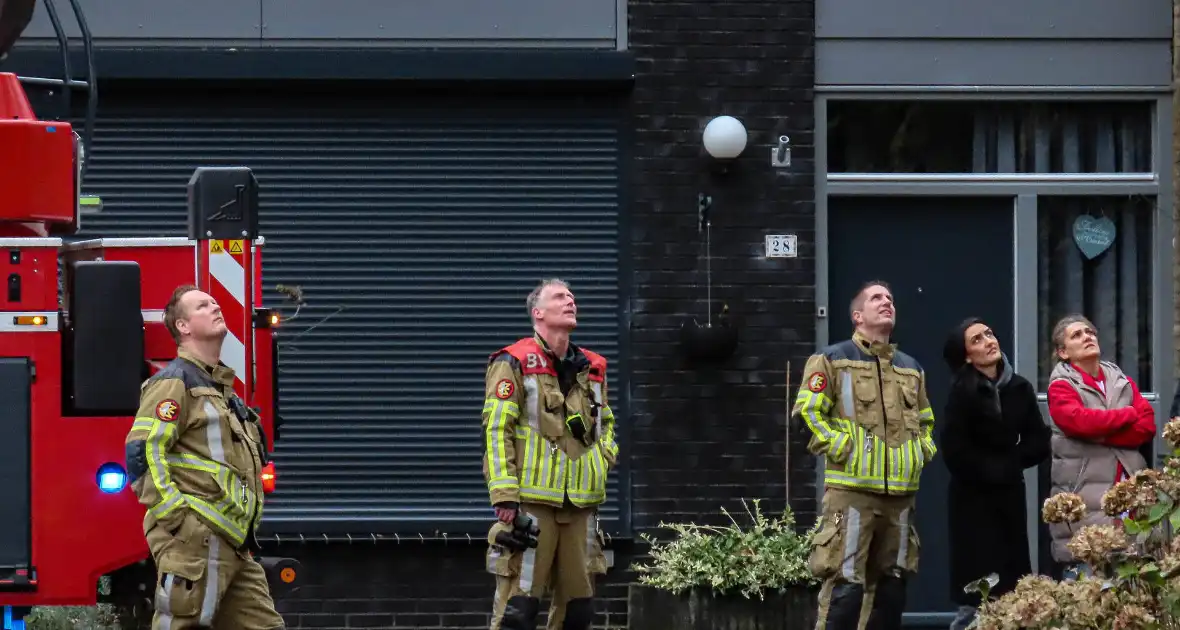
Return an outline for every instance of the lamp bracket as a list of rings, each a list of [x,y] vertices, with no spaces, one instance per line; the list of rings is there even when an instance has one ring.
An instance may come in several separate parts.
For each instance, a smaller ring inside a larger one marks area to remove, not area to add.
[[[789,136],[783,135],[778,138],[777,146],[771,148],[771,166],[777,168],[786,168],[791,166],[791,150],[789,144]]]

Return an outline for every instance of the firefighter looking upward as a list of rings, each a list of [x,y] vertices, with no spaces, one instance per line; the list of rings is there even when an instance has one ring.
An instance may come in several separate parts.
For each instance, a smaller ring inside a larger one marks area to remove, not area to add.
[[[932,433],[935,420],[927,397],[925,373],[917,361],[889,342],[895,321],[895,306],[888,286],[879,280],[865,284],[851,301],[850,310],[855,329],[852,338],[827,347],[809,358],[792,414],[803,419],[812,434],[808,450],[825,458],[825,486],[820,526],[808,564],[814,575],[822,580],[817,630],[854,630],[867,627],[876,630],[900,630],[906,595],[906,579],[918,570],[918,536],[912,525],[920,474],[937,452]],[[867,584],[874,602],[864,607],[867,618],[861,619]]]
[[[602,356],[574,345],[569,339],[578,322],[573,293],[564,281],[553,279],[542,281],[526,298],[535,333],[493,353],[487,366],[482,421],[486,442],[482,466],[497,520],[490,530],[487,570],[497,576],[491,630],[535,630],[541,597],[552,587],[557,613],[565,615],[560,630],[589,630],[593,618],[594,568],[602,554],[597,521],[597,507],[605,500],[607,476],[618,454],[614,417],[608,402],[606,377],[607,363]]]
[[[182,630],[211,627],[238,630],[269,630],[285,628],[284,621],[274,608],[263,568],[248,550],[262,515],[263,498],[260,471],[266,458],[265,443],[257,415],[233,392],[234,372],[219,360],[227,329],[220,307],[211,296],[190,285],[176,288],[164,312],[164,324],[178,344],[178,356],[145,382],[141,389],[140,406],[126,442],[127,468],[134,492],[147,510],[144,521],[145,536],[158,572],[154,598],[153,630]]]

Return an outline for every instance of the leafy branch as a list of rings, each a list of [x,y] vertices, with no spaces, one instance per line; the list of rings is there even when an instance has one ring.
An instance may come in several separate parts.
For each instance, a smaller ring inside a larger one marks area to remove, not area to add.
[[[761,511],[758,499],[753,500],[753,512],[743,498],[742,503],[750,522],[744,529],[723,506],[720,511],[730,520],[731,525],[721,526],[661,522],[659,526],[676,532],[677,536],[668,542],[661,542],[646,532],[640,535],[650,546],[651,564],[636,564],[632,567],[639,575],[640,583],[678,594],[696,588],[708,588],[718,594],[740,593],[743,597],[764,599],[767,591],[782,591],[792,587],[813,585],[818,582],[811,574],[808,565],[810,546],[818,525],[802,536],[795,529],[796,522],[789,505],[778,518],[767,518]]]

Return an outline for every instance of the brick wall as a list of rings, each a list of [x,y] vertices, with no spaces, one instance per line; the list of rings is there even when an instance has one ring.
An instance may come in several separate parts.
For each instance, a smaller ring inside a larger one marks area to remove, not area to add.
[[[786,362],[791,361],[796,384],[805,358],[814,350],[814,203],[813,170],[814,0],[725,0],[682,2],[631,0],[629,41],[639,60],[633,100],[637,144],[632,179],[632,256],[636,267],[632,327],[632,455],[634,464],[633,505],[636,528],[647,529],[664,519],[724,519],[718,508],[740,509],[740,498],[763,498],[765,509],[781,510],[785,496]],[[706,318],[704,240],[697,230],[697,193],[713,196],[713,310],[725,303],[741,333],[740,345],[733,358],[719,367],[692,368],[679,358],[679,326],[689,318]],[[749,134],[748,146],[726,177],[712,178],[700,134],[711,117],[725,114],[742,120]],[[790,459],[805,468],[792,484],[793,504],[803,518],[813,509],[814,481],[811,461],[801,448],[793,448]],[[798,233],[801,253],[798,259],[763,259],[765,234]],[[770,167],[768,147],[783,133],[791,138],[793,166],[781,172]]]
[[[488,629],[494,583],[492,577],[483,571],[486,546],[470,545],[465,542],[446,545],[432,543],[370,544],[311,543],[282,550],[301,559],[311,580],[293,597],[279,600],[276,605],[291,628],[384,628],[393,630],[428,629]],[[600,585],[599,617],[595,627],[602,630],[621,630],[626,628],[626,585],[614,581]]]
[[[630,4],[630,45],[640,60],[631,105],[636,127],[633,161],[628,171],[631,255],[634,270],[631,331],[632,410],[626,451],[632,462],[634,519],[637,531],[652,531],[661,520],[721,521],[720,507],[741,512],[740,498],[762,498],[765,510],[781,511],[786,492],[786,363],[791,361],[792,392],[797,387],[803,362],[814,349],[813,33],[814,0],[633,0]],[[279,604],[292,628],[487,628],[494,581],[483,570],[484,546],[463,544],[308,544],[287,550],[305,562],[311,582],[297,597]],[[713,291],[716,304],[726,303],[741,332],[741,343],[733,359],[716,367],[691,367],[680,358],[679,327],[688,317],[705,318],[703,239],[696,231],[697,192],[714,196]],[[724,113],[743,121],[750,135],[747,149],[726,179],[710,179],[700,139],[706,121]],[[626,568],[639,550],[619,547],[613,572],[604,579],[596,629],[626,629],[626,584],[634,578]],[[805,525],[814,517],[814,468],[799,436],[792,442],[792,504]],[[800,238],[800,257],[792,260],[764,260],[764,234],[793,232]],[[794,165],[782,173],[770,168],[767,148],[783,133],[791,138]]]

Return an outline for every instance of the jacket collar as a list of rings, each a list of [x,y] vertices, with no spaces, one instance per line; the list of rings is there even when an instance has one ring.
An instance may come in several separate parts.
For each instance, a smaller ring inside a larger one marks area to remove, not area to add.
[[[539,333],[534,332],[534,339],[539,346],[548,354],[553,358],[558,360],[565,361],[573,360],[580,352],[579,348],[571,340],[568,344],[566,356],[562,357],[557,357],[553,351]]]
[[[199,367],[213,378],[217,382],[222,385],[233,388],[235,374],[233,370],[220,361],[216,366],[211,366],[186,349],[180,348],[178,351],[178,357],[188,361]]]
[[[590,365],[590,361],[576,344],[571,340],[568,345],[566,356],[560,358],[556,357],[552,350],[541,336],[535,332],[534,339],[541,349],[559,364],[574,365],[579,372]]]
[[[864,351],[874,356],[887,360],[891,360],[898,345],[892,343],[875,341],[871,341],[858,331],[854,331],[852,338],[855,344]]]

